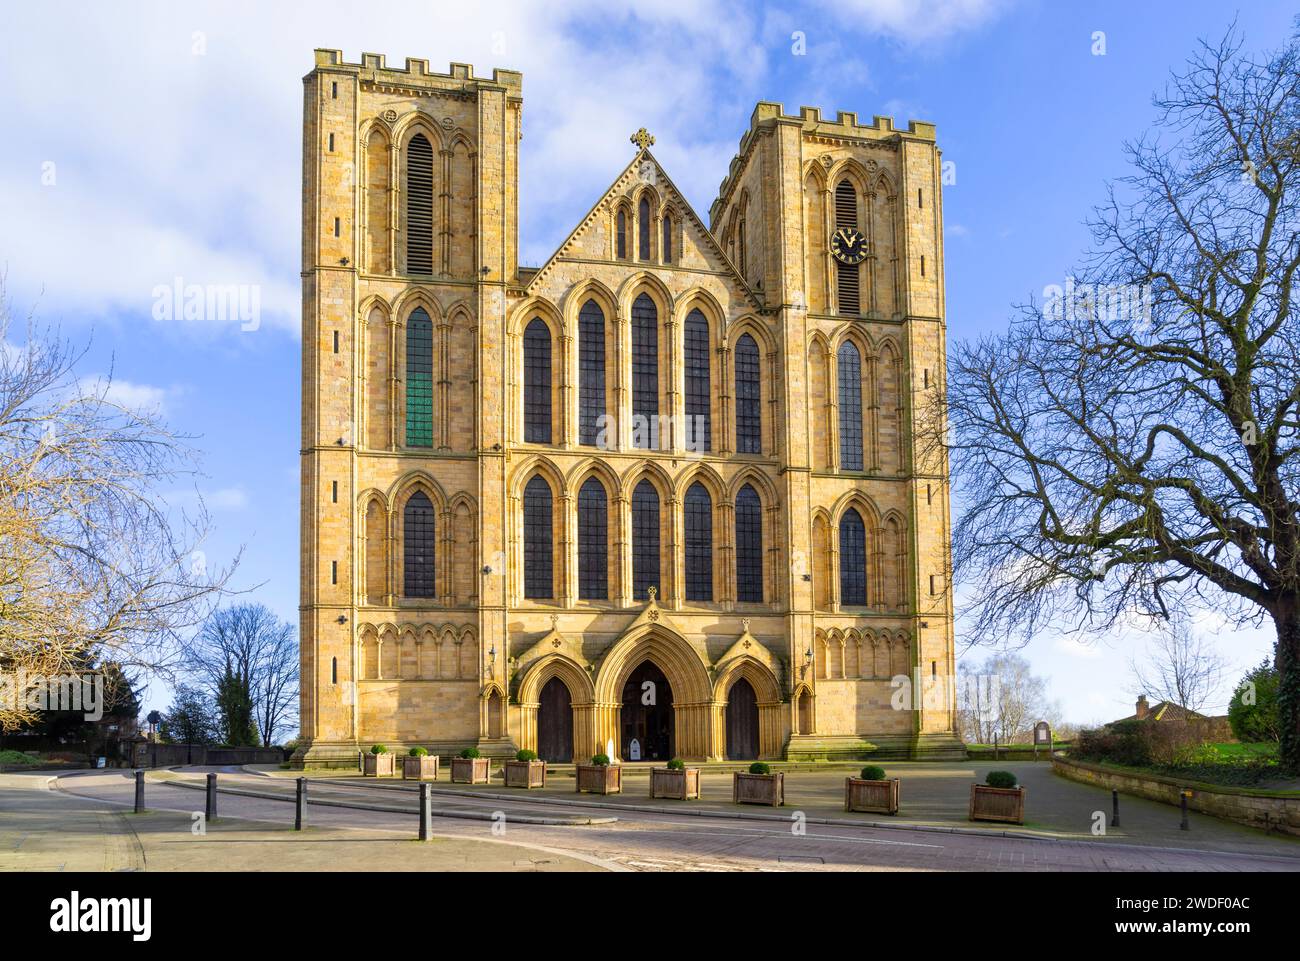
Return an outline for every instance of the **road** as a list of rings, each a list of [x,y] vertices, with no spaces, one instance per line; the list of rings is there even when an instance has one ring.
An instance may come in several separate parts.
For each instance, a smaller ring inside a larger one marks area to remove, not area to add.
[[[870,827],[855,823],[800,822],[801,811],[756,809],[753,815],[771,820],[693,815],[575,806],[575,796],[506,795],[500,786],[450,794],[442,782],[434,799],[435,831],[443,837],[500,842],[567,854],[591,863],[640,871],[947,871],[978,870],[1047,871],[1300,871],[1300,850],[1284,847],[1278,851],[1228,851],[1118,843],[1106,840],[1037,839]],[[308,823],[318,828],[363,828],[414,835],[418,825],[418,799],[414,784],[323,778],[309,781]],[[269,794],[272,798],[219,794],[218,816],[284,825],[293,819],[293,781],[219,768],[222,788]],[[130,807],[134,788],[129,772],[96,772],[59,777],[56,787],[65,795]],[[146,805],[151,810],[186,812],[203,811],[203,791],[150,777]],[[193,768],[174,774],[200,784],[207,769]],[[545,820],[610,819],[604,823],[527,823]],[[319,802],[368,805],[373,809],[336,806]]]

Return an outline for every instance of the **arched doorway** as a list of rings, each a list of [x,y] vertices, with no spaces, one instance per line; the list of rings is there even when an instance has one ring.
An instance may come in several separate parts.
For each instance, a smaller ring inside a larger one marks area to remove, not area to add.
[[[573,714],[570,690],[560,678],[554,676],[544,686],[540,694],[537,715],[537,753],[541,759],[557,763],[567,763],[573,760]]]
[[[620,757],[626,761],[640,760],[667,761],[674,756],[675,743],[673,697],[671,686],[661,670],[651,661],[647,660],[634,670],[625,684],[622,694]]]
[[[726,753],[728,760],[753,760],[759,756],[759,715],[756,692],[746,679],[740,678],[730,688],[726,710]]]

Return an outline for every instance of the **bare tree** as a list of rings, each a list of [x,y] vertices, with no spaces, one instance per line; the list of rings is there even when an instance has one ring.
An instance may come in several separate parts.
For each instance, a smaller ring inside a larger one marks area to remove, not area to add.
[[[959,681],[958,712],[962,735],[965,740],[980,744],[994,743],[995,738],[1002,743],[1011,743],[1028,738],[1036,721],[1045,720],[1055,724],[1060,714],[1059,704],[1048,697],[1046,678],[1033,674],[1029,662],[1016,654],[1003,653],[989,656],[983,664],[973,669],[962,664]]]
[[[1007,335],[958,346],[951,354],[948,405],[936,397],[927,439],[949,442],[954,482],[968,507],[954,530],[955,575],[972,590],[971,622],[977,639],[1022,641],[1048,624],[1107,629],[1124,616],[1168,617],[1171,612],[1209,603],[1239,623],[1271,618],[1276,628],[1283,725],[1281,757],[1288,769],[1300,772],[1300,337],[1292,299],[1299,259],[1300,40],[1262,59],[1244,55],[1234,27],[1220,44],[1204,44],[1156,102],[1158,117],[1152,133],[1127,148],[1135,172],[1112,187],[1108,201],[1092,218],[1096,247],[1073,282],[1020,310]]]
[[[229,744],[244,744],[256,737],[269,746],[296,721],[295,707],[298,699],[299,655],[293,626],[277,617],[269,608],[260,604],[241,604],[217,610],[205,621],[189,650],[192,666],[215,702],[224,739]]]
[[[1219,690],[1228,662],[1212,645],[1193,631],[1187,617],[1180,614],[1160,626],[1150,644],[1146,662],[1131,661],[1131,670],[1135,683],[1135,694],[1147,694],[1195,712],[1202,712]]]
[[[173,513],[159,489],[197,471],[195,454],[151,412],[131,409],[113,401],[111,378],[83,382],[74,370],[83,355],[55,332],[28,320],[25,330],[14,324],[0,277],[0,671],[30,678],[75,673],[109,662],[139,674],[171,676],[185,633],[204,617],[229,578],[229,570],[209,570],[200,548],[208,526],[201,503],[194,516]],[[0,731],[33,723],[37,715],[17,699],[0,703]]]

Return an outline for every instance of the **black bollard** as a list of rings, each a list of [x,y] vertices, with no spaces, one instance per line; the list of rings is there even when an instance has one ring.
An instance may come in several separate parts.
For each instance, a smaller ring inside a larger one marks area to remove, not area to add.
[[[301,831],[303,826],[304,812],[306,800],[306,781],[305,777],[297,777],[295,824],[293,829]]]
[[[1111,827],[1117,827],[1120,825],[1119,802],[1119,793],[1117,789],[1112,789],[1112,818],[1110,824]]]
[[[1180,830],[1186,831],[1189,830],[1188,811],[1188,807],[1187,803],[1190,792],[1186,791],[1180,792],[1180,799],[1181,817]]]
[[[135,770],[135,796],[134,813],[139,814],[144,813],[145,808],[144,793],[144,770]]]
[[[208,823],[215,821],[217,816],[217,809],[216,805],[217,797],[217,773],[208,773],[206,777],[206,795],[205,818]]]
[[[424,841],[430,840],[432,832],[431,791],[431,785],[427,783],[420,783],[420,799],[419,804],[420,816],[419,840]]]

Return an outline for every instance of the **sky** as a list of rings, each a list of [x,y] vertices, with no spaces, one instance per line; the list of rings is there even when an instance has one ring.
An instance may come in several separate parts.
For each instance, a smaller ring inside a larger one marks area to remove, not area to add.
[[[933,122],[955,178],[944,192],[949,339],[1004,329],[1014,304],[1063,281],[1090,243],[1084,220],[1110,180],[1125,173],[1123,142],[1143,134],[1154,115],[1151,99],[1202,38],[1219,39],[1234,17],[1250,49],[1270,49],[1291,33],[1294,10],[1283,3],[1170,2],[1065,4],[1051,0],[815,0],[777,5],[720,0],[385,3],[2,3],[0,130],[0,266],[14,310],[60,326],[66,336],[91,343],[81,374],[113,376],[118,396],[158,410],[204,454],[199,486],[216,528],[204,551],[215,565],[244,549],[236,584],[292,622],[297,620],[300,317],[301,77],[312,69],[314,47],[340,49],[351,63],[364,52],[427,59],[436,71],[453,61],[523,71],[524,105],[520,168],[521,263],[541,264],[631,158],[630,134],[643,125],[656,137],[655,154],[703,219],[758,100],[856,113]],[[1039,636],[1023,652],[1073,722],[1108,720],[1133,712],[1129,664],[1145,644],[1130,628],[1105,634]],[[256,322],[236,316],[195,320],[165,316],[158,293],[177,284],[239,285],[259,306]],[[1195,622],[1231,662],[1233,680],[1271,651],[1271,632],[1232,630],[1210,611]],[[165,708],[168,693],[155,684],[145,706]],[[976,648],[962,659],[978,663],[988,652]],[[1226,707],[1229,684],[1213,706]]]

